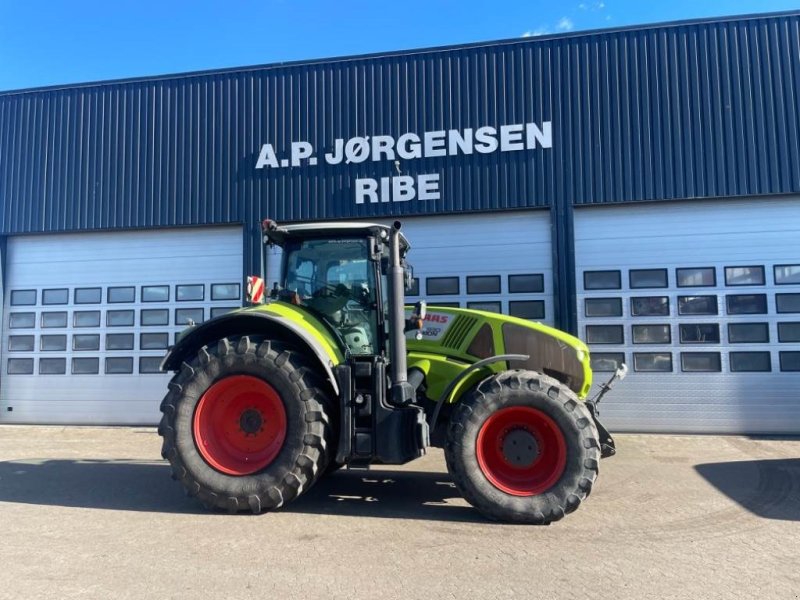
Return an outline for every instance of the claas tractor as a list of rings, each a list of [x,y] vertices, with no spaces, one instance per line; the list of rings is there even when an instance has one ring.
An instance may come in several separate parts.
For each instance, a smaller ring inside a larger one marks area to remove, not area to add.
[[[209,508],[258,513],[283,506],[301,495],[323,476],[341,467],[356,469],[379,465],[401,465],[424,455],[431,445],[443,447],[449,474],[463,497],[490,519],[511,522],[547,524],[575,510],[590,493],[597,476],[600,458],[614,454],[614,440],[597,419],[596,403],[617,377],[624,377],[624,367],[604,384],[595,400],[585,400],[593,382],[588,347],[577,338],[539,323],[484,311],[405,304],[405,289],[412,269],[405,259],[411,247],[398,222],[391,225],[339,222],[281,226],[267,219],[262,225],[265,247],[280,247],[282,270],[268,301],[226,314],[185,330],[163,360],[162,370],[175,372],[161,406],[162,453],[185,490]]]

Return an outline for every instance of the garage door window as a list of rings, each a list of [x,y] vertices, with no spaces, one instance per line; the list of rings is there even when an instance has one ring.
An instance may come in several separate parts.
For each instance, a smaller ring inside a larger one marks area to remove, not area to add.
[[[159,369],[162,357],[141,357],[139,363],[139,373],[146,374],[156,374],[161,373],[160,369]]]
[[[776,308],[778,313],[800,313],[800,294],[787,294],[776,294]]]
[[[100,340],[99,334],[78,334],[73,336],[73,342],[72,347],[74,351],[95,351],[99,350]]]
[[[800,265],[776,265],[774,268],[774,273],[775,283],[778,285],[800,285]]]
[[[211,319],[234,311],[239,307],[211,307],[210,313]]]
[[[659,353],[634,353],[634,370],[638,372],[672,372],[673,368],[672,358],[672,354],[667,352]]]
[[[204,300],[204,285],[200,284],[195,284],[191,285],[176,285],[176,300],[180,302],[185,301],[200,301]]]
[[[714,352],[695,352],[689,353],[685,352],[681,354],[681,367],[683,372],[721,372],[721,364],[720,353]]]
[[[34,363],[32,358],[9,358],[7,365],[7,373],[10,375],[29,375],[33,374]]]
[[[624,341],[623,325],[586,325],[586,332],[587,342],[591,344],[622,344]]]
[[[36,290],[11,290],[10,302],[11,306],[31,306],[36,304]]]
[[[680,268],[676,269],[676,279],[678,287],[711,287],[716,286],[716,273],[714,267],[703,267],[701,268]]]
[[[107,291],[107,298],[109,303],[130,303],[135,301],[135,287],[131,286],[125,286],[123,287],[109,287]]]
[[[105,346],[107,350],[133,350],[134,338],[133,333],[124,333],[122,334],[107,334]]]
[[[634,344],[667,344],[671,343],[671,337],[670,326],[667,324],[649,324],[645,325],[632,325],[632,336]]]
[[[733,266],[731,267],[725,267],[725,282],[727,286],[761,285],[765,284],[764,266]]]
[[[8,346],[8,350],[14,352],[25,352],[34,350],[35,336],[31,335],[18,335],[16,336],[9,336]]]
[[[588,271],[584,272],[584,290],[621,289],[621,272],[616,269],[611,271]]]
[[[66,335],[42,335],[40,339],[40,349],[43,351],[66,351]]]
[[[631,312],[632,316],[667,316],[670,314],[669,303],[669,298],[665,296],[648,296],[646,297],[632,297],[630,302],[631,306]]]
[[[238,300],[240,297],[240,288],[239,284],[213,284],[211,290],[212,300]]]
[[[591,353],[591,367],[593,371],[600,372],[614,372],[621,364],[625,362],[625,353]]]
[[[779,342],[783,343],[800,342],[800,322],[783,322],[778,324],[778,338]]]
[[[431,277],[426,279],[426,291],[427,295],[454,295],[459,294],[459,281],[458,277]]]
[[[767,323],[730,323],[728,326],[728,339],[730,343],[765,343],[769,342],[769,332]]]
[[[535,300],[529,301],[509,301],[509,314],[512,316],[524,319],[531,319],[540,320],[545,318],[545,301]]]
[[[629,271],[629,281],[631,289],[644,288],[665,288],[668,286],[667,269],[640,269]]]
[[[746,314],[767,314],[767,299],[765,294],[748,294],[744,295],[726,295],[727,311],[729,315]]]
[[[717,296],[678,296],[678,315],[718,315],[718,305]]]
[[[767,372],[771,371],[770,352],[731,352],[729,356],[730,362],[730,368],[732,372]]]
[[[585,313],[586,317],[617,317],[622,316],[622,298],[587,298],[585,301]]]
[[[168,333],[164,332],[162,333],[142,333],[140,336],[140,350],[155,350],[166,349],[168,345]]]
[[[183,309],[175,309],[175,325],[184,326],[190,325],[192,323],[198,324],[203,322],[204,318],[204,313],[203,308],[187,308]]]
[[[59,289],[44,289],[42,295],[42,304],[47,305],[63,305],[68,303],[69,297],[68,289],[64,288]]]
[[[716,344],[720,342],[720,335],[719,324],[679,324],[680,334],[680,343]]]
[[[140,322],[142,326],[164,326],[169,324],[169,309],[142,309],[140,313]]]
[[[497,276],[467,276],[467,294],[500,294],[500,282],[501,278],[498,274]]]
[[[14,329],[34,328],[35,324],[35,313],[31,312],[26,312],[24,313],[11,313],[9,319],[9,328]]]
[[[77,328],[84,327],[99,327],[100,323],[100,311],[75,311],[73,314],[73,326]]]
[[[39,374],[61,375],[66,373],[66,358],[41,358],[39,361]]]
[[[508,276],[508,283],[509,293],[544,293],[544,278],[543,274],[516,274]]]
[[[72,358],[72,368],[71,370],[72,374],[99,374],[99,358]]]
[[[57,312],[43,312],[41,315],[41,324],[42,328],[63,328],[67,327],[67,312],[63,311]]]
[[[108,327],[129,326],[134,326],[134,310],[108,310],[106,317],[106,323]]]
[[[794,372],[800,371],[800,352],[792,351],[780,352],[780,367],[781,371]]]
[[[132,374],[133,370],[133,357],[109,357],[105,359],[105,374]]]
[[[77,304],[97,304],[101,303],[102,295],[102,288],[98,287],[91,288],[76,288],[74,294],[74,302]]]
[[[169,286],[163,285],[159,286],[143,286],[141,289],[141,298],[142,302],[169,302]]]

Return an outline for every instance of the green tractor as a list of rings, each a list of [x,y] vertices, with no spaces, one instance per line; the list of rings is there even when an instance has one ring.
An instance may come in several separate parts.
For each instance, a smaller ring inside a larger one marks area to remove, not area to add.
[[[425,454],[429,445],[443,446],[449,474],[464,497],[488,518],[503,521],[545,524],[571,513],[588,496],[597,477],[600,458],[614,453],[614,440],[597,420],[596,403],[624,371],[624,365],[592,401],[585,400],[593,382],[588,349],[579,339],[541,324],[488,312],[450,308],[405,307],[404,294],[411,270],[405,259],[410,246],[396,221],[393,226],[358,223],[330,223],[282,226],[267,220],[262,225],[265,244],[282,248],[280,283],[271,291],[272,301],[230,313],[185,330],[164,359],[161,370],[176,372],[161,406],[162,453],[186,491],[210,508],[258,513],[283,506],[310,488],[321,477],[340,467],[363,468],[377,464],[404,464]]]

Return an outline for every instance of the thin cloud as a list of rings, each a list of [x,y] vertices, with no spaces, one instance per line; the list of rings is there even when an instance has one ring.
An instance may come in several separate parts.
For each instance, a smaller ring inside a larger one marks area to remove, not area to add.
[[[521,36],[525,38],[530,37],[537,37],[549,33],[549,29],[543,27],[542,28],[538,28],[534,30],[530,30],[523,33]]]
[[[560,19],[557,24],[557,29],[564,31],[570,31],[574,28],[574,24],[572,20],[565,16]]]

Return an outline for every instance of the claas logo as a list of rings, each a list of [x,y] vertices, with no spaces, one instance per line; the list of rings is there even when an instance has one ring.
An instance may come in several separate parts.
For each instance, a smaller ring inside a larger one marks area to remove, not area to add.
[[[424,321],[445,324],[449,321],[449,315],[436,313],[428,313],[425,317]]]

